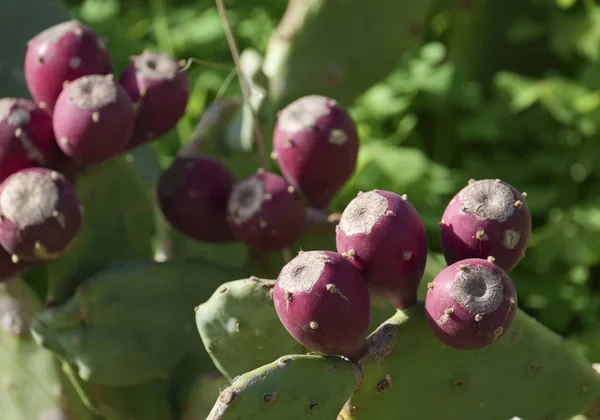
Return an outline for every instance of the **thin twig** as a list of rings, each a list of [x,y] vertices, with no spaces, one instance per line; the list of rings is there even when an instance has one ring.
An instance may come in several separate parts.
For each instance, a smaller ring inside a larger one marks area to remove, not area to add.
[[[244,103],[250,110],[253,119],[255,132],[255,141],[258,147],[261,164],[265,171],[269,171],[269,160],[266,151],[259,120],[250,102],[250,94],[248,85],[241,68],[239,54],[234,35],[231,29],[222,0],[215,0],[219,14],[221,18],[224,28],[228,45],[234,61]]]

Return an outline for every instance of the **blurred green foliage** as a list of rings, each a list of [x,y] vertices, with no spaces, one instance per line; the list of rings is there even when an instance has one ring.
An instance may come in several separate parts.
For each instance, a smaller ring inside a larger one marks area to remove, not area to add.
[[[600,359],[598,322],[600,318],[600,138],[600,6],[591,0],[439,0],[425,25],[421,46],[398,58],[398,67],[386,78],[348,105],[359,126],[362,144],[357,171],[332,204],[331,211],[341,211],[358,191],[379,188],[405,193],[420,212],[428,230],[431,250],[439,254],[438,221],[449,199],[472,178],[500,178],[528,194],[528,203],[533,214],[534,230],[527,256],[511,274],[518,290],[521,307],[559,334],[578,336],[594,359]],[[236,77],[232,77],[233,62],[214,3],[208,0],[66,0],[70,12],[108,38],[117,73],[125,67],[128,57],[147,48],[161,50],[182,59],[195,58],[188,72],[192,85],[192,96],[186,117],[173,132],[152,145],[161,167],[166,167],[182,144],[188,142],[199,115],[212,100],[223,95],[240,95]],[[226,5],[240,49],[251,47],[264,54],[269,37],[285,10],[286,0],[227,0]],[[253,172],[258,165],[258,157],[221,145],[211,145],[208,151],[226,160],[240,177]],[[0,83],[0,95],[5,96],[11,91]],[[24,44],[11,47],[24,53]],[[3,36],[9,32],[6,25],[0,32]],[[265,131],[265,141],[270,142],[270,133]],[[222,254],[230,248],[218,248]]]

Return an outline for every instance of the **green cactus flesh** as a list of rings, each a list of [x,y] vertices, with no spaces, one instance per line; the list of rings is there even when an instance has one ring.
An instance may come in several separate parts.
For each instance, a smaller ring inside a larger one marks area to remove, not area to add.
[[[205,420],[209,414],[216,400],[222,391],[230,385],[229,381],[218,371],[213,371],[199,376],[185,397],[182,402],[181,416],[181,420]]]
[[[137,259],[152,259],[153,253],[151,241],[155,226],[151,196],[135,167],[123,157],[117,157],[89,169],[77,180],[77,189],[84,209],[82,230],[76,240],[66,253],[49,263],[46,270],[49,285],[48,296],[49,301],[61,303],[72,294],[79,283],[109,263],[120,260]]]
[[[152,380],[131,386],[117,387],[100,385],[83,381],[73,372],[73,367],[63,362],[63,368],[68,374],[69,378],[78,391],[80,397],[87,407],[101,418],[109,420],[177,420],[168,393],[168,381],[160,379]],[[72,420],[79,420],[77,417]]]
[[[197,302],[207,299],[217,285],[240,273],[200,261],[140,262],[131,261],[113,265],[89,278],[78,287],[74,295],[65,304],[42,311],[32,320],[32,331],[40,344],[51,350],[63,359],[77,366],[80,378],[99,384],[117,386],[130,386],[155,378],[165,378],[189,351],[202,344],[193,326],[193,308]]]
[[[29,329],[31,318],[41,307],[41,303],[32,290],[19,278],[0,285],[0,417],[4,420],[39,420],[62,419],[92,420],[99,419],[84,406],[65,375],[60,368],[60,364],[53,354],[37,345],[31,336]]]
[[[230,380],[236,376],[257,368],[285,354],[303,353],[305,348],[292,338],[279,321],[270,295],[276,281],[252,278],[227,282],[218,287],[210,298],[196,308],[196,324],[203,343],[220,372]]]
[[[339,420],[381,419],[407,418],[456,420],[470,418],[493,420],[507,420],[516,416],[529,420],[563,420],[584,412],[594,405],[600,393],[600,377],[585,359],[563,339],[520,310],[508,332],[488,348],[472,351],[456,350],[443,346],[430,330],[425,316],[423,304],[419,304],[398,312],[369,337],[369,354],[360,361],[364,375],[360,388],[354,393],[340,414]]]
[[[348,106],[356,97],[390,73],[396,66],[400,57],[406,50],[420,41],[426,18],[433,1],[429,0],[414,1],[382,0],[363,1],[359,0],[290,0],[285,15],[270,39],[263,69],[270,80],[269,95],[277,107],[281,108],[296,98],[309,94],[320,94],[332,97]]]
[[[300,355],[289,355],[281,357],[273,362],[237,377],[229,388],[225,389],[219,396],[207,420],[234,420],[259,419],[263,420],[300,419],[319,419],[328,420],[335,419],[340,409],[354,389],[358,380],[358,368],[345,359],[336,356]],[[370,417],[376,420],[380,417]]]

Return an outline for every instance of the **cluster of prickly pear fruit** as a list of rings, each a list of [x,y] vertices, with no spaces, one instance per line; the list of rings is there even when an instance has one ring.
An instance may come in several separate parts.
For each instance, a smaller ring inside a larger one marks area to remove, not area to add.
[[[102,163],[119,155],[131,148],[157,138],[173,128],[184,113],[189,97],[188,79],[180,63],[166,54],[149,52],[133,57],[118,81],[114,77],[110,53],[101,37],[91,28],[75,19],[54,25],[40,32],[29,41],[25,56],[24,68],[26,84],[33,99],[8,97],[0,99],[0,210],[0,240],[2,259],[0,282],[43,262],[51,260],[64,253],[76,239],[82,225],[83,209],[74,184],[85,167]]]
[[[398,309],[405,309],[417,304],[418,289],[424,274],[428,251],[426,233],[421,217],[405,196],[389,191],[374,190],[360,193],[345,208],[336,229],[336,253],[329,251],[303,251],[285,266],[279,275],[275,289],[274,302],[279,317],[292,336],[308,348],[322,353],[342,355],[352,359],[360,357],[365,350],[365,340],[369,323],[369,292],[387,301]],[[489,346],[510,328],[517,309],[517,294],[513,283],[507,272],[514,267],[527,247],[531,229],[531,218],[523,196],[511,186],[498,180],[471,181],[449,204],[440,223],[443,254],[450,265],[439,273],[429,285],[424,307],[433,332],[445,345],[458,349],[479,349]],[[501,260],[497,261],[495,254],[501,255]]]
[[[158,202],[164,216],[171,225],[187,236],[203,242],[231,242],[238,241],[255,250],[267,252],[279,251],[289,247],[305,234],[311,222],[325,220],[330,202],[352,175],[357,161],[359,140],[356,125],[346,110],[333,99],[320,95],[307,95],[289,104],[279,113],[273,135],[273,158],[277,159],[282,175],[261,168],[256,172],[239,180],[221,160],[203,155],[200,141],[182,148],[170,167],[162,173],[157,186]],[[207,124],[214,124],[221,114],[226,114],[227,105],[218,104],[203,117]]]
[[[398,410],[412,418],[510,418],[517,414],[523,418],[544,418],[548,412],[563,420],[584,411],[592,415],[600,387],[600,378],[572,348],[564,345],[564,340],[518,309],[516,288],[509,275],[527,248],[531,231],[530,215],[522,194],[503,181],[487,180],[472,181],[449,202],[441,223],[442,252],[448,264],[433,275],[419,301],[419,286],[423,278],[428,252],[424,226],[415,207],[402,195],[389,191],[374,190],[361,193],[346,206],[335,229],[336,250],[303,250],[282,268],[276,280],[252,278],[225,283],[208,300],[196,308],[196,321],[203,343],[221,372],[232,382],[221,392],[207,419],[240,419],[251,413],[268,420],[287,417],[350,420],[397,417]],[[235,349],[247,348],[250,336],[264,329],[265,333],[256,344],[261,351],[241,361]],[[443,404],[428,404],[419,396],[436,392]],[[563,381],[560,396],[548,397],[556,381]],[[371,304],[380,300],[389,302],[388,313]],[[372,331],[371,318],[385,321]],[[295,342],[306,350],[291,353]],[[512,381],[514,387],[507,391],[505,381]],[[474,241],[491,241],[485,248]]]

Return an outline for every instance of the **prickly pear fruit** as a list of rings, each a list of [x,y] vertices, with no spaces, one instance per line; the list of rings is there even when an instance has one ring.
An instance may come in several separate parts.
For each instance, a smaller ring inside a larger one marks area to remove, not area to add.
[[[457,349],[472,350],[489,346],[508,331],[513,321],[517,308],[517,296],[513,282],[507,274],[491,260],[475,259],[466,259],[453,264],[442,270],[428,286],[429,288],[425,302],[425,308],[431,328],[437,337],[446,345]]]
[[[80,284],[71,298],[61,305],[46,309],[37,314],[31,324],[36,340],[61,358],[77,366],[79,375],[83,380],[109,386],[130,386],[168,375],[188,353],[201,344],[190,315],[198,301],[206,300],[217,286],[233,276],[240,276],[239,271],[197,260],[158,263],[149,261],[115,263],[93,275]]]
[[[35,101],[44,103],[48,110],[52,111],[55,103],[63,88],[63,83],[91,74],[110,74],[113,70],[110,54],[103,41],[96,32],[84,24],[76,20],[70,20],[53,26],[41,32],[29,41],[25,57],[24,69],[26,82],[29,90]]]
[[[308,205],[316,209],[325,209],[333,198],[350,177],[355,168],[358,154],[359,140],[356,125],[348,112],[333,99],[325,96],[317,95],[309,95],[300,98],[289,104],[279,113],[273,135],[273,146],[276,158],[284,176],[306,195]]]
[[[442,251],[448,264],[452,264],[462,259],[494,257],[497,264],[507,272],[511,271],[523,257],[527,249],[532,227],[531,215],[525,201],[526,193],[521,194],[512,186],[499,180],[486,179],[477,181],[470,181],[468,185],[456,194],[445,209],[440,225],[440,234]]]
[[[272,292],[275,285],[275,280],[268,280],[251,277],[250,278],[227,282],[219,286],[210,298],[196,308],[196,324],[204,346],[210,355],[215,365],[224,376],[230,380],[237,376],[271,362],[283,354],[304,353],[304,347],[290,336],[279,320],[273,306]],[[239,357],[239,349],[245,349],[244,357]]]
[[[341,408],[360,380],[359,368],[347,360],[334,356],[302,355],[286,355],[270,363],[237,377],[229,387],[222,391],[206,420],[243,420],[250,417],[268,420],[313,418],[318,419],[334,419]],[[388,418],[383,416],[375,418]]]
[[[12,260],[16,263],[20,261],[37,262],[53,259],[65,251],[68,246],[75,240],[81,228],[82,218],[82,208],[74,185],[61,174],[46,168],[35,167],[24,169],[10,176],[0,184],[0,243],[4,249],[12,255]]]
[[[361,271],[370,289],[373,293],[386,299],[398,309],[416,303],[419,285],[423,275],[427,259],[427,240],[425,228],[417,211],[406,197],[389,191],[374,190],[361,193],[350,202],[343,212],[336,233],[336,249]]]
[[[227,220],[227,203],[234,184],[238,180],[228,167],[220,160],[204,156],[177,156],[170,167],[161,174],[157,184],[157,196],[158,204],[163,215],[170,224],[182,233],[199,241],[210,242],[231,242],[236,239]]]
[[[57,144],[54,135],[51,114],[31,100],[19,98],[0,98],[0,182],[19,170],[36,166],[45,166],[57,164],[64,156]]]
[[[273,298],[276,311],[281,321],[290,334],[303,345],[316,352],[342,355],[354,360],[365,350],[370,318],[370,298],[366,284],[360,273],[348,260],[337,253],[329,251],[303,251],[284,266],[279,275],[274,288]]]
[[[128,148],[133,148],[159,137],[171,130],[184,115],[190,96],[189,80],[181,65],[172,57],[164,53],[146,51],[140,55],[134,56],[130,59],[129,64],[120,76],[120,83],[126,90],[137,108],[136,124]]]
[[[276,174],[267,172],[259,172],[240,181],[234,186],[228,201],[228,221],[235,236],[251,248],[267,251],[276,251],[288,247],[298,240],[307,227],[304,204],[298,191],[282,177]]]
[[[368,337],[369,352],[358,362],[363,368],[363,380],[340,414],[339,420],[362,420],[396,418],[400,406],[403,418],[459,420],[470,418],[497,420],[506,420],[516,416],[526,419],[567,419],[584,411],[592,406],[600,394],[600,376],[578,352],[561,337],[518,309],[510,332],[501,337],[492,345],[479,350],[465,351],[443,346],[429,329],[424,306],[422,302],[399,311]],[[423,396],[435,396],[435,404],[424,404]]]
[[[58,144],[65,154],[82,163],[91,164],[112,158],[124,151],[129,141],[133,128],[135,117],[132,103],[126,91],[114,81],[113,75],[90,75],[79,78],[68,84],[57,99],[53,116],[53,125]]]

